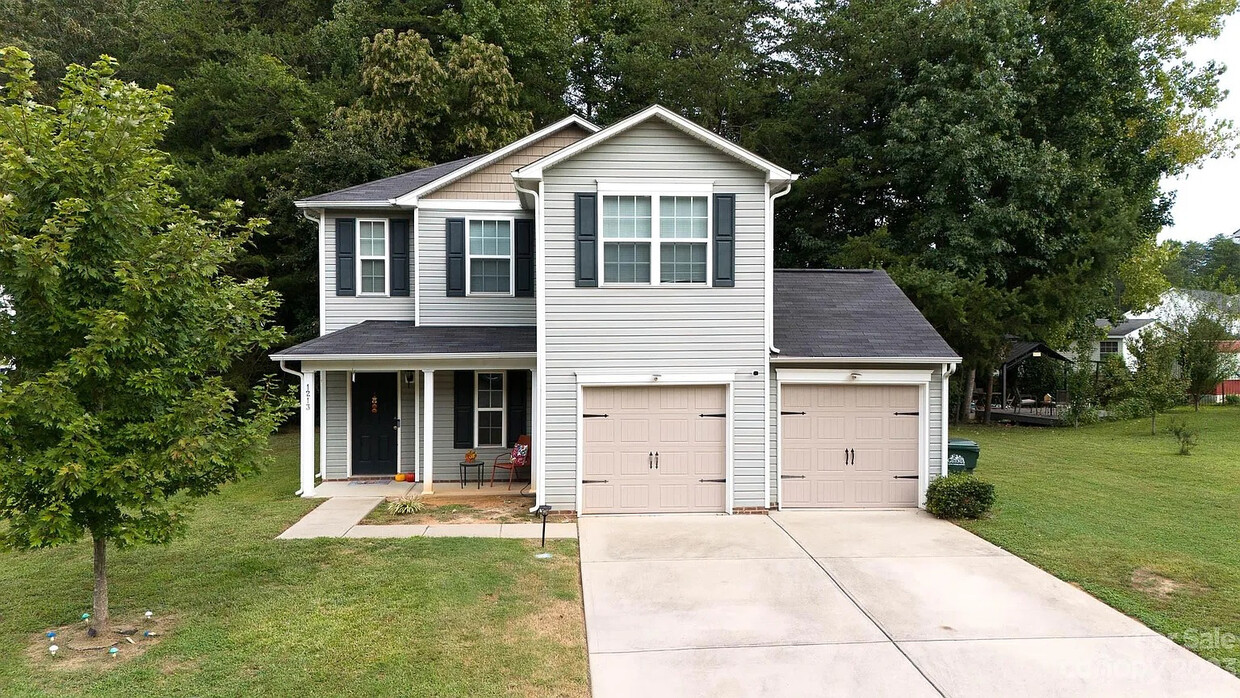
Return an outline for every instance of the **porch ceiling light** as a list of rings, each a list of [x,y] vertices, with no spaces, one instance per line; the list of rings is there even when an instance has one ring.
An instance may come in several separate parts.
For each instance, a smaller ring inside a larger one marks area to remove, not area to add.
[[[1031,356],[1035,358],[1039,358],[1043,355],[1041,351],[1033,351],[1031,355]]]

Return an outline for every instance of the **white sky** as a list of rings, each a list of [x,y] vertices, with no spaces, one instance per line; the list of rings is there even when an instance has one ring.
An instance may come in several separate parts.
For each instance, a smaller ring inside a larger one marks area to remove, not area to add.
[[[1200,169],[1194,168],[1177,178],[1164,181],[1164,189],[1177,191],[1173,212],[1174,224],[1163,229],[1158,239],[1196,240],[1202,241],[1221,233],[1229,234],[1240,229],[1240,158],[1234,156],[1226,159],[1208,160]],[[1228,20],[1222,33],[1217,39],[1190,47],[1189,59],[1199,64],[1212,59],[1228,66],[1228,71],[1222,76],[1221,85],[1230,92],[1217,111],[1218,116],[1232,120],[1240,127],[1240,14]]]

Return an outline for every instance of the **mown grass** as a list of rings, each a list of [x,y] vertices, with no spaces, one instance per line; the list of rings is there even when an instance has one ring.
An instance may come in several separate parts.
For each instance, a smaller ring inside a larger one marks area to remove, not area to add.
[[[997,427],[955,428],[952,435],[976,439],[982,447],[977,475],[997,485],[997,505],[992,517],[962,524],[970,530],[1085,590],[1235,673],[1240,674],[1240,407],[1202,407],[1200,413],[1184,408],[1159,418],[1159,434],[1151,437],[1148,419],[1060,429]],[[1190,456],[1179,456],[1177,440],[1164,429],[1175,419],[1201,431],[1200,444]]]
[[[296,497],[296,435],[274,437],[278,464],[269,472],[231,487],[198,505],[187,537],[168,546],[115,551],[110,557],[112,614],[133,617],[146,609],[176,617],[176,628],[142,656],[67,671],[27,657],[25,649],[47,629],[73,622],[90,606],[90,549],[85,543],[46,551],[0,553],[0,695],[91,695],[300,696],[374,695],[497,696],[580,696],[589,693],[576,541],[548,541],[552,560],[535,560],[536,544],[515,540],[445,539],[276,541],[274,537],[315,505]]]

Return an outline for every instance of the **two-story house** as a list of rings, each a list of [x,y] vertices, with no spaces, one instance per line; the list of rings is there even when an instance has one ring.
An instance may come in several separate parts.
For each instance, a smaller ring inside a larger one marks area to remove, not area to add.
[[[451,162],[297,201],[304,215],[318,224],[321,336],[272,356],[302,377],[301,494],[313,495],[317,475],[328,480],[410,473],[429,491],[445,480],[458,480],[458,461],[472,448],[487,462],[524,434],[532,439],[532,484],[538,503],[582,513],[757,511],[773,507],[917,507],[931,478],[946,470],[946,379],[960,359],[882,271],[773,269],[773,212],[776,200],[790,190],[797,176],[661,107],[653,106],[604,129],[572,116],[492,153]],[[316,453],[312,424],[316,411],[322,436]]]

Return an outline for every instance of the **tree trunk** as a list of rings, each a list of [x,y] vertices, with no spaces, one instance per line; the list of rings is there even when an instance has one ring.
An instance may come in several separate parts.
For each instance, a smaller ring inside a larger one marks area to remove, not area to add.
[[[958,420],[962,423],[972,421],[971,407],[972,401],[972,396],[975,386],[976,374],[975,369],[971,368],[967,371],[961,405],[961,413]]]
[[[995,380],[994,377],[994,371],[990,369],[987,369],[988,374],[987,393],[985,411],[985,422],[988,426],[991,422],[991,412],[993,400],[993,392]]]
[[[97,536],[93,540],[93,568],[94,584],[91,621],[89,626],[96,634],[105,632],[108,624],[108,598],[106,564],[106,538]]]

